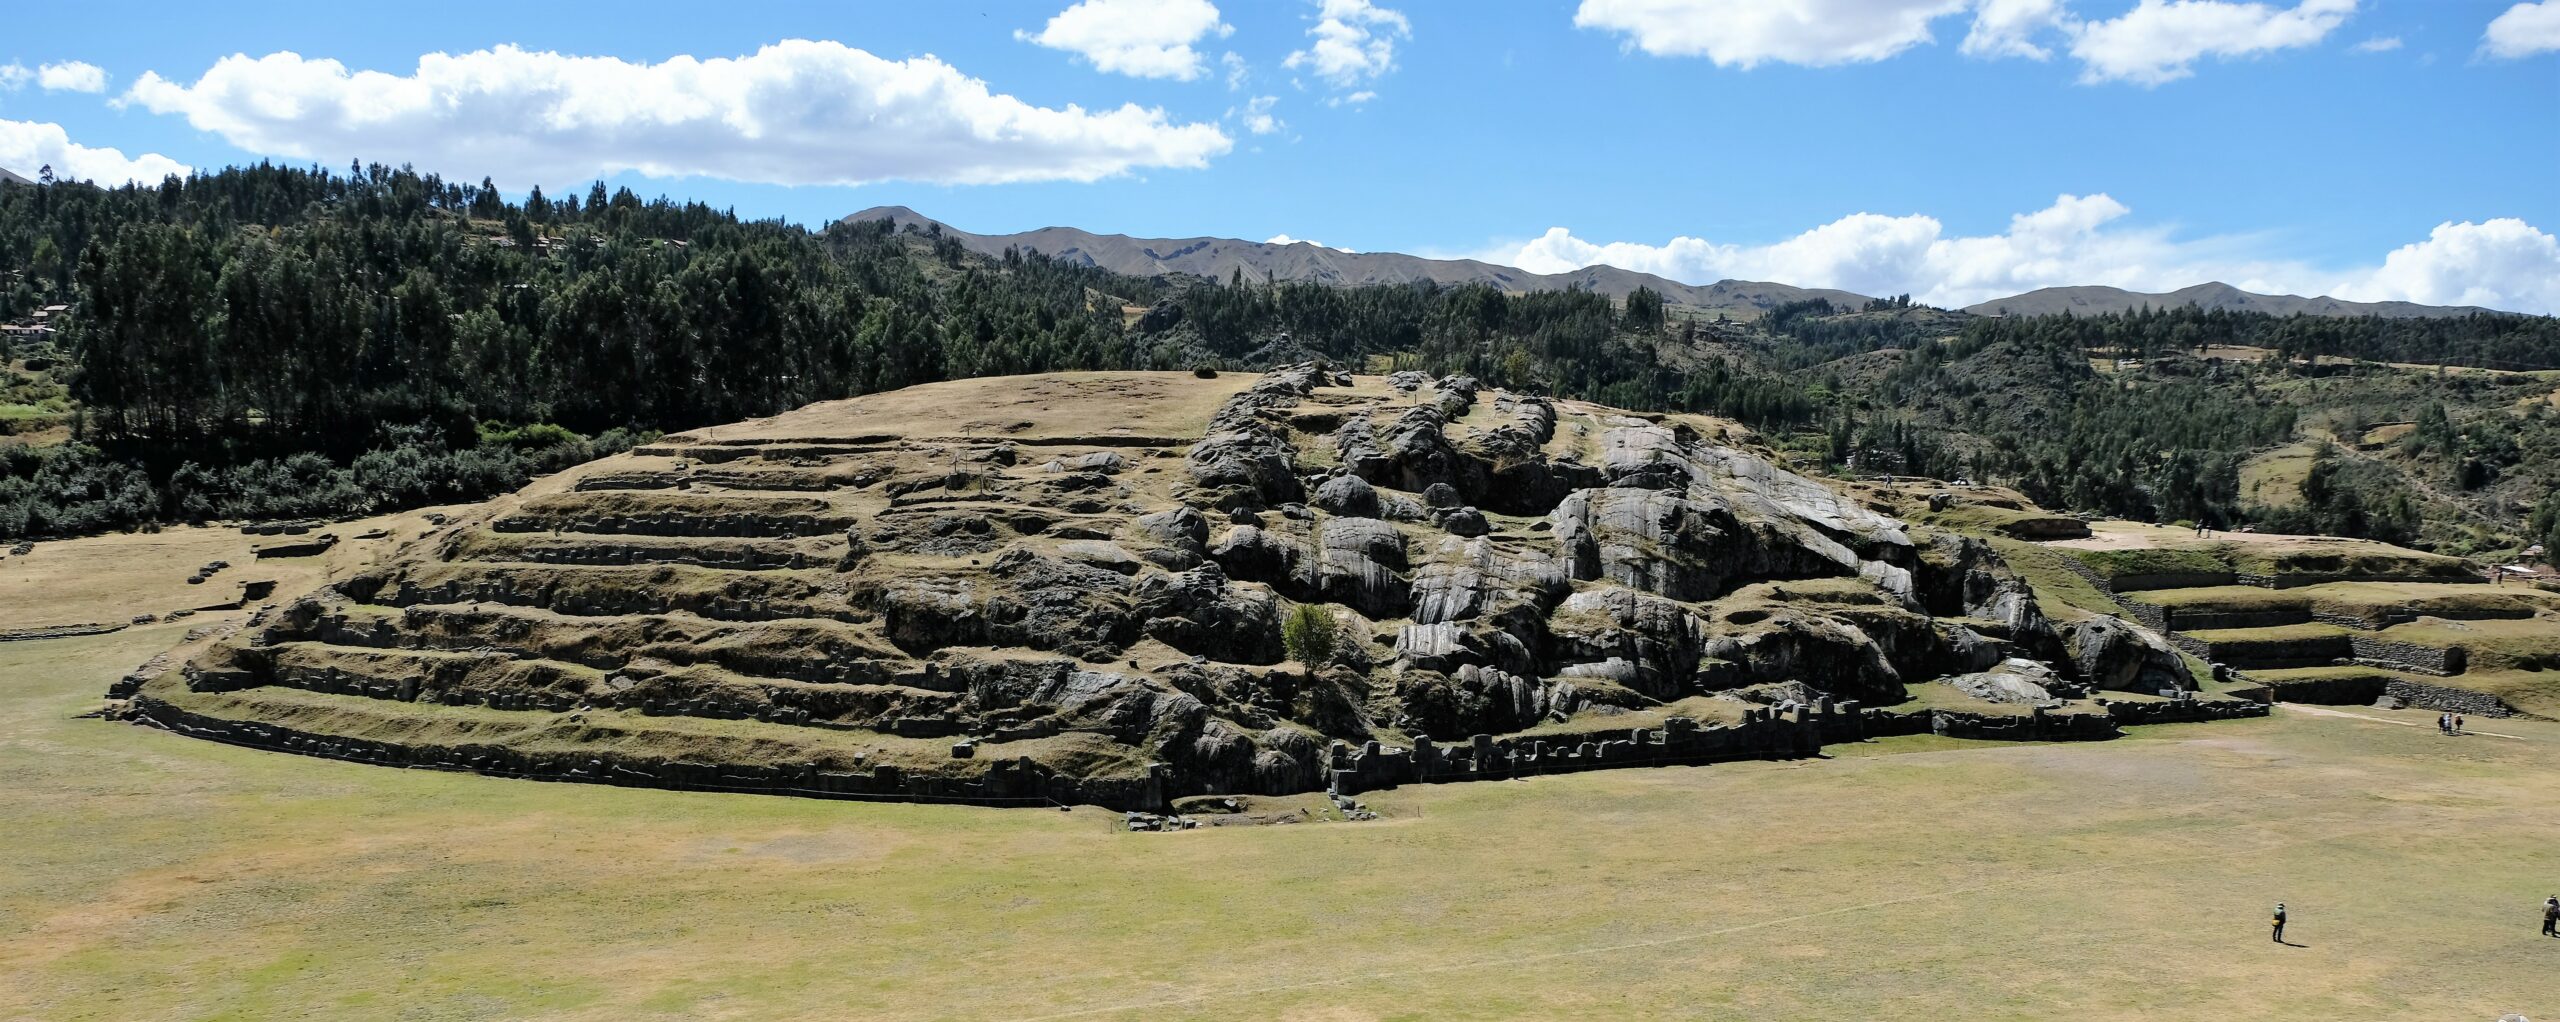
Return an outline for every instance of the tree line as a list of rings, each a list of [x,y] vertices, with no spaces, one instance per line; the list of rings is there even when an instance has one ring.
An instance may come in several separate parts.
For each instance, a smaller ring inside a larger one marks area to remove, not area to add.
[[[1717,413],[1779,435],[1812,434],[1827,461],[1883,450],[1904,473],[2009,481],[2048,506],[2227,525],[2244,519],[2236,468],[2251,450],[2291,436],[2297,409],[2251,388],[2252,370],[2123,386],[2090,370],[2091,350],[2157,356],[2222,344],[2260,344],[2285,356],[2560,364],[2560,335],[2550,319],[2489,314],[2429,320],[2325,319],[2175,308],[2098,316],[1968,317],[1891,297],[1852,311],[1819,299],[1779,306],[1752,324],[1671,317],[1661,295],[1642,289],[1622,301],[1578,289],[1512,295],[1482,284],[1338,286],[1265,279],[1136,278],[1020,250],[982,257],[951,238],[882,221],[801,226],[594,185],[584,195],[507,197],[498,187],[372,164],[339,171],[260,164],[145,185],[0,187],[0,315],[68,302],[58,353],[76,412],[74,444],[0,454],[0,535],[47,535],[214,517],[328,514],[488,496],[574,458],[618,449],[651,434],[779,412],[808,402],[954,378],[1076,369],[1246,368],[1303,357],[1474,375],[1490,384],[1634,408]],[[2461,430],[2427,420],[2418,440],[2485,480],[2532,459],[2478,421]],[[1899,348],[1883,372],[1845,370],[1842,356]],[[2352,466],[2331,490],[2358,492]]]

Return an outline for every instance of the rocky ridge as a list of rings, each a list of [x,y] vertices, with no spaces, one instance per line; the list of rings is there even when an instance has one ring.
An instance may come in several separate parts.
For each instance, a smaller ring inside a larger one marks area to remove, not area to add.
[[[1638,415],[1406,373],[1374,378],[1300,364],[1248,379],[1126,373],[970,381],[815,406],[771,419],[686,434],[543,481],[311,595],[128,691],[135,716],[208,737],[374,761],[632,784],[1015,804],[1088,803],[1151,810],[1190,795],[1272,794],[1613,765],[1807,753],[1827,742],[1916,726],[1892,708],[1925,681],[2034,714],[1980,723],[1987,734],[2084,738],[2114,731],[2093,691],[2176,693],[2195,687],[2178,658],[2149,630],[2109,617],[2056,628],[2025,583],[1983,542],[1901,522],[1753,453],[1739,429],[1701,417]],[[1325,607],[1345,640],[1325,664],[1286,663],[1280,622],[1300,604]],[[1029,388],[1022,419],[951,420],[1008,387]]]

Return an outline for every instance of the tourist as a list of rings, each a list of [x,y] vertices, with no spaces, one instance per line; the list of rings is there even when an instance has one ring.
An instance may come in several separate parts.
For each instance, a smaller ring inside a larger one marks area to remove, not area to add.
[[[2547,898],[2543,911],[2542,935],[2560,937],[2560,894]]]
[[[2450,735],[2451,731],[2451,715],[2447,712],[2440,712],[2438,720],[2438,725],[2440,734]]]
[[[2456,714],[2452,719],[2452,733],[2458,735],[2463,733],[2465,724],[2463,715]]]
[[[2272,941],[2280,943],[2284,943],[2284,930],[2287,920],[2287,912],[2285,904],[2280,902],[2274,906],[2272,918]]]

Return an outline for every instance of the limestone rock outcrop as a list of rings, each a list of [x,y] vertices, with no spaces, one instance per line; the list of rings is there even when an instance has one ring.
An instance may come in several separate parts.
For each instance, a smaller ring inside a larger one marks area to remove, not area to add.
[[[198,728],[226,713],[305,719],[313,699],[411,742],[419,761],[589,779],[1017,804],[1080,800],[1147,808],[1190,794],[1297,792],[1384,776],[1499,776],[1550,756],[1619,763],[1630,755],[1785,754],[1859,728],[1851,701],[1887,706],[1934,680],[1985,701],[2045,704],[2096,688],[2147,692],[2194,687],[2173,650],[2112,617],[2055,626],[1988,544],[1903,524],[1732,441],[1739,428],[1695,416],[1648,416],[1490,389],[1464,377],[1353,377],[1309,363],[1260,374],[1083,374],[931,385],[673,437],[504,498],[218,644],[136,698]],[[1324,663],[1290,662],[1281,627],[1297,604],[1323,605],[1342,634]],[[372,738],[311,746],[405,756]],[[1011,401],[1009,386],[1074,393]]]

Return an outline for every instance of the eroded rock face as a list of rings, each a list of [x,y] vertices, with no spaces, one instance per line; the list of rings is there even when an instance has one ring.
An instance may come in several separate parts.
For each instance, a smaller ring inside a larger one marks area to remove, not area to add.
[[[2191,691],[2199,687],[2183,659],[2158,636],[2114,617],[2094,617],[2068,625],[2063,636],[2072,667],[2088,686],[2098,689],[2148,694],[2170,691]]]
[[[1906,526],[1719,438],[1728,428],[1689,417],[1650,418],[1486,389],[1466,378],[1349,378],[1306,364],[1252,378],[1140,377],[1119,386],[1191,388],[1186,420],[1043,427],[998,417],[965,428],[939,409],[918,435],[783,416],[610,459],[536,495],[502,500],[433,541],[280,612],[182,671],[203,689],[301,688],[330,698],[467,703],[535,718],[585,707],[640,735],[648,717],[701,716],[759,721],[759,761],[808,757],[807,769],[851,790],[1125,801],[1322,788],[1341,766],[1327,743],[1444,741],[1582,726],[1631,742],[1611,719],[1706,695],[1761,696],[1749,720],[1774,726],[1776,707],[1902,700],[1909,684],[1946,678],[1982,699],[2043,703],[2093,685],[2134,691],[2193,686],[2176,655],[2147,634],[2107,618],[2056,631],[2021,580],[1984,543]],[[1343,639],[1327,663],[1287,663],[1280,625],[1295,604],[1327,605]],[[1795,739],[1755,738],[1735,748],[1798,749]]]

